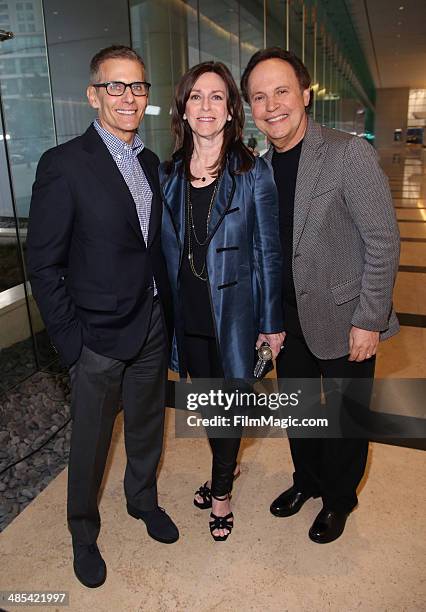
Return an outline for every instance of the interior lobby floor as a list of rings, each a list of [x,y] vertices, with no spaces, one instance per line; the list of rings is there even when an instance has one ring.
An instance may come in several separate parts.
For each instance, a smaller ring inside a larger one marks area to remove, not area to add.
[[[174,434],[174,410],[168,411],[163,461],[159,475],[159,500],[178,524],[181,536],[177,543],[168,546],[149,539],[144,524],[127,515],[122,484],[125,462],[121,415],[117,420],[100,507],[103,522],[98,544],[108,566],[107,582],[95,591],[84,588],[73,576],[70,539],[65,522],[66,469],[0,534],[0,590],[70,592],[69,612],[156,612],[225,611],[334,612],[423,611],[425,607],[426,514],[425,509],[426,474],[423,450],[371,443],[368,468],[359,493],[359,507],[350,515],[343,537],[328,545],[313,544],[306,534],[321,505],[320,500],[309,500],[298,514],[290,518],[276,518],[269,513],[269,503],[291,483],[292,467],[287,438],[244,439],[240,455],[242,472],[234,486],[233,505],[235,528],[226,542],[213,542],[208,529],[208,510],[200,511],[191,504],[194,490],[209,477],[210,453],[206,439],[177,439]],[[426,177],[423,151],[408,147],[404,152],[382,151],[382,162],[390,180],[402,237],[401,262],[393,300],[402,324],[400,334],[380,345],[376,373],[378,377],[425,378],[426,366]],[[1,604],[5,610],[29,610],[34,608]]]
[[[269,513],[269,504],[291,481],[292,470],[287,439],[267,439],[245,440],[242,452],[241,475],[234,486],[233,505],[236,526],[226,542],[214,543],[208,531],[208,513],[192,506],[192,492],[208,477],[210,453],[205,439],[175,439],[173,410],[169,410],[165,452],[159,478],[160,502],[177,522],[181,538],[173,545],[160,544],[148,537],[144,524],[127,516],[122,485],[125,464],[121,417],[117,421],[112,455],[100,506],[103,522],[98,544],[108,566],[107,582],[96,590],[85,589],[73,576],[70,540],[65,521],[66,469],[15,520],[1,536],[1,589],[70,591],[70,610],[82,612],[209,611],[320,611],[324,610],[403,611],[424,610],[424,539],[425,529],[424,494],[426,484],[423,451],[380,444],[371,444],[368,470],[362,486],[359,508],[350,516],[343,536],[331,545],[316,545],[308,539],[307,532],[321,505],[320,500],[309,500],[298,514],[290,518],[276,518]]]

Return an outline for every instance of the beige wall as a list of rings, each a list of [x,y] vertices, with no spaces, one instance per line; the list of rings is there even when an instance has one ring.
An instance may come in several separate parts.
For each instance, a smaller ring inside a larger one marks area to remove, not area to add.
[[[376,106],[375,133],[375,147],[380,148],[392,146],[394,142],[394,129],[403,129],[402,141],[405,142],[407,123],[409,88],[384,88],[382,89],[377,89]]]

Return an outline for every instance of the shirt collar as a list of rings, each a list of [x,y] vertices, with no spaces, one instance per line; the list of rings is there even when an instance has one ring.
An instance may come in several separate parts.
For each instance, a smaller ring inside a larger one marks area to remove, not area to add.
[[[132,145],[129,145],[113,134],[101,126],[97,119],[94,119],[93,125],[104,142],[110,152],[113,156],[131,153],[134,158],[144,149],[144,144],[137,132],[135,135]]]

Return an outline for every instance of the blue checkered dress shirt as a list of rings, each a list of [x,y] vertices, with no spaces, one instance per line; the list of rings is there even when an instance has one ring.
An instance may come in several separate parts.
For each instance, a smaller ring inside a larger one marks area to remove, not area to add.
[[[148,241],[149,222],[150,220],[152,197],[152,191],[137,156],[143,150],[144,145],[138,134],[135,134],[133,144],[129,145],[105,129],[95,120],[93,124],[98,133],[107,147],[117,166],[121,173],[134,200],[142,234],[146,245]],[[153,281],[154,295],[158,294]]]

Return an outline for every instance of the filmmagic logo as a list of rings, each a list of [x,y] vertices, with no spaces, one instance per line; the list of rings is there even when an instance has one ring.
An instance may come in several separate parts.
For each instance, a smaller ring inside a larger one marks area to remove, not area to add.
[[[230,392],[226,392],[220,390],[211,390],[207,393],[189,393],[187,396],[187,409],[192,411],[201,408],[209,406],[213,408],[217,407],[227,411],[232,407],[236,408],[241,407],[267,407],[271,410],[278,410],[279,408],[289,406],[294,407],[298,405],[299,401],[300,390],[294,393],[277,393],[265,394],[267,393],[241,392],[237,390]]]

